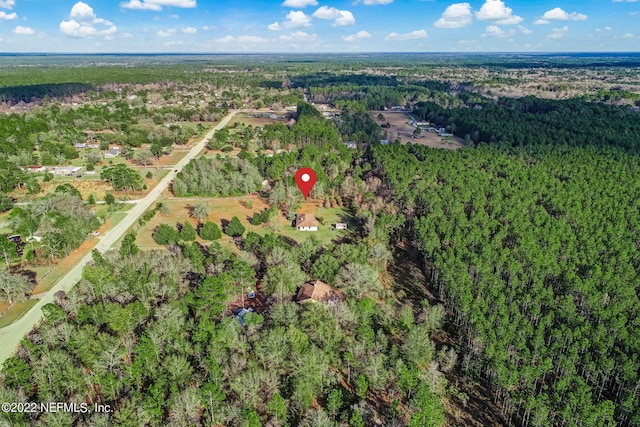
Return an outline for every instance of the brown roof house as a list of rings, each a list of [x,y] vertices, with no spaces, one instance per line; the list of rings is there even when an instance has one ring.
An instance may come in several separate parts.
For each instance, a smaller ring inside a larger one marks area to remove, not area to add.
[[[338,296],[331,286],[319,280],[315,280],[313,281],[309,281],[302,285],[296,297],[296,302],[313,301],[323,302],[326,303]]]
[[[296,217],[295,226],[298,231],[318,231],[318,222],[313,214],[297,214]]]

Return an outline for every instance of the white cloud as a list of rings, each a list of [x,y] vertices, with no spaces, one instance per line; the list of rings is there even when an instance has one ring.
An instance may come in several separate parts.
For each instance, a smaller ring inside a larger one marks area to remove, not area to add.
[[[196,0],[127,0],[129,1],[120,3],[120,7],[126,9],[140,10],[144,10],[161,11],[164,6],[184,8],[195,8],[197,4]]]
[[[611,31],[612,29],[612,27],[608,26],[606,26],[602,28],[598,27],[594,30],[597,32],[606,31]]]
[[[442,15],[434,24],[434,27],[446,29],[456,29],[465,27],[471,25],[473,18],[470,3],[466,2],[464,3],[457,3],[449,5],[445,10]]]
[[[133,34],[126,32],[127,33],[122,33],[121,36],[123,39],[129,39],[134,37]]]
[[[305,32],[301,31],[297,31],[288,35],[283,35],[279,37],[279,40],[285,42],[311,42],[316,40],[318,34],[309,34]]]
[[[408,33],[400,34],[393,32],[386,36],[384,40],[391,41],[397,41],[410,40],[428,38],[428,33],[424,30],[416,30]]]
[[[14,30],[13,31],[14,34],[21,35],[33,35],[36,33],[35,32],[32,28],[28,27],[20,26],[16,26]]]
[[[524,34],[532,34],[532,31],[529,29],[521,25],[518,25],[518,27],[521,33]]]
[[[120,3],[120,7],[125,9],[138,10],[145,10],[160,11],[162,10],[162,6],[155,4],[147,2],[142,2],[139,0],[130,0],[125,3]]]
[[[504,38],[514,36],[516,31],[512,29],[507,32],[506,32],[499,27],[495,25],[490,25],[486,27],[485,31],[486,32],[482,34],[482,37],[495,37]]]
[[[155,34],[160,37],[169,37],[175,34],[177,30],[173,29],[167,29],[166,31],[164,30],[160,30]]]
[[[87,4],[80,1],[73,6],[70,12],[70,20],[61,22],[58,29],[65,34],[72,37],[83,37],[99,35],[108,35],[116,32],[117,28],[113,23],[105,19],[96,17],[93,8]],[[100,25],[103,29],[98,29],[96,25]]]
[[[363,3],[363,4],[367,6],[380,5],[384,5],[389,4],[393,2],[393,0],[364,0]]]
[[[285,0],[282,4],[282,6],[296,8],[303,8],[309,6],[315,6],[318,4],[317,0]]]
[[[194,27],[186,27],[181,30],[181,31],[186,34],[193,34],[197,33],[198,30]]]
[[[552,9],[545,12],[543,16],[535,21],[534,22],[535,25],[548,24],[553,20],[570,21],[583,21],[588,19],[587,15],[580,13],[576,12],[568,13],[562,9],[558,7]]]
[[[0,11],[0,20],[13,20],[18,18],[18,16],[15,12],[8,14],[6,12],[2,11]]]
[[[321,6],[311,15],[314,17],[319,19],[328,20],[335,20],[333,26],[346,26],[355,24],[355,19],[351,11],[345,10],[340,10],[333,7]]]
[[[301,11],[290,11],[286,16],[286,20],[283,25],[288,28],[294,28],[307,27],[311,26],[311,18]]]
[[[234,41],[235,41],[235,39],[234,37],[230,35],[226,35],[226,36],[217,39],[215,40],[219,43],[230,43]]]
[[[15,4],[15,0],[0,0],[0,7],[3,8],[8,9],[12,9]]]
[[[333,7],[322,6],[316,10],[312,15],[312,16],[320,19],[324,19],[328,20],[335,19],[340,16],[339,11],[339,10]]]
[[[347,42],[356,42],[362,40],[371,38],[372,36],[369,32],[362,30],[354,34],[343,36],[342,39]]]
[[[242,44],[263,44],[269,42],[269,40],[261,37],[249,35],[243,35],[236,37],[231,35],[227,35],[219,39],[214,40],[218,43],[227,44],[236,42]]]
[[[182,41],[167,41],[169,42],[165,42],[164,45],[166,47],[171,47],[179,45],[184,45],[184,42]]]
[[[482,34],[482,37],[501,37],[505,36],[505,32],[499,27],[494,25],[491,25],[486,27],[485,31],[486,32]]]
[[[624,39],[631,39],[635,38],[634,34],[630,33],[627,33],[621,37]]]
[[[267,28],[272,31],[280,31],[281,29],[280,25],[278,22],[274,22],[274,23],[268,25]]]
[[[475,13],[477,19],[484,21],[491,21],[501,25],[512,25],[522,23],[523,18],[513,14],[513,10],[505,5],[505,3],[501,0],[486,0],[478,12]]]
[[[333,26],[345,26],[354,25],[355,23],[355,19],[351,11],[345,10],[340,10],[340,17],[336,18],[334,22]]]
[[[564,27],[560,28],[554,28],[551,33],[546,37],[549,39],[560,39],[564,37],[569,30],[568,26],[565,25]]]

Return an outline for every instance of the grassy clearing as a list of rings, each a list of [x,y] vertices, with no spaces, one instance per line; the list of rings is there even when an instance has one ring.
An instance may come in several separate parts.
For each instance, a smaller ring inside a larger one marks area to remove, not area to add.
[[[18,320],[26,314],[31,308],[37,304],[38,300],[37,299],[27,300],[28,301],[14,303],[0,318],[0,328],[5,327],[13,323]]]
[[[379,124],[388,122],[391,128],[387,129],[387,138],[392,143],[398,136],[403,143],[408,143],[428,146],[434,148],[440,148],[455,149],[464,146],[464,139],[455,137],[448,140],[444,139],[437,134],[424,131],[422,133],[422,137],[417,139],[412,138],[415,127],[408,124],[413,116],[404,112],[382,111],[375,111],[372,113],[374,118],[379,114],[384,115],[384,121],[380,122],[376,120]]]
[[[268,117],[256,117],[252,114],[246,114],[238,114],[233,118],[229,124],[231,127],[235,122],[240,123],[247,124],[252,126],[263,127],[271,123],[278,122],[278,121],[286,123],[286,120],[278,118],[279,119],[272,119]],[[287,113],[284,111],[275,112],[269,111],[264,111],[269,113],[269,114],[273,113],[279,116],[286,116]]]
[[[342,208],[325,208],[314,202],[303,203],[298,212],[303,213],[312,213],[323,220],[318,232],[301,232],[292,227],[291,221],[281,215],[273,218],[269,223],[255,226],[250,223],[250,218],[257,212],[269,207],[265,201],[256,195],[242,197],[222,198],[205,198],[169,199],[162,201],[169,206],[169,212],[165,214],[158,212],[154,218],[142,227],[138,228],[136,243],[143,250],[159,249],[163,247],[154,242],[152,236],[153,230],[160,224],[169,224],[173,226],[188,221],[196,228],[198,222],[189,216],[189,207],[196,203],[203,202],[208,204],[210,209],[209,216],[205,221],[212,221],[220,225],[234,216],[238,217],[246,228],[247,232],[252,231],[264,236],[267,232],[274,232],[284,237],[292,239],[297,242],[302,242],[312,235],[318,239],[321,245],[328,245],[331,241],[348,236],[355,228],[357,222]],[[218,242],[223,246],[235,249],[235,245],[230,237],[224,235]],[[338,222],[347,222],[350,230],[335,230],[332,224]]]

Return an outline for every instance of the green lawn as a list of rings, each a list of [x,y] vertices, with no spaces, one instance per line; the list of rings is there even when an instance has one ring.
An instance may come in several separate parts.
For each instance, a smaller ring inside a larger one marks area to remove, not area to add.
[[[328,245],[331,241],[345,237],[352,233],[357,225],[355,219],[343,208],[319,208],[315,214],[316,218],[322,221],[318,228],[318,232],[312,232],[298,231],[288,223],[279,224],[274,231],[278,234],[292,239],[300,243],[304,241],[312,235],[319,241],[322,246]],[[334,226],[335,222],[345,222],[349,225],[347,230],[336,230]],[[265,227],[261,227],[256,232],[263,234],[271,230]]]

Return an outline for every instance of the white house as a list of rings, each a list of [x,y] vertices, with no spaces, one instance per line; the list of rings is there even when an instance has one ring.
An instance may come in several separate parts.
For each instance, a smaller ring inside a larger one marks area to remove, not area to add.
[[[77,173],[81,170],[82,170],[82,167],[76,166],[60,166],[50,169],[50,172],[56,175],[71,176]]]
[[[295,226],[298,231],[318,231],[318,222],[313,214],[297,214],[296,217]]]
[[[335,229],[339,230],[343,230],[347,229],[347,223],[336,223],[335,225]]]

